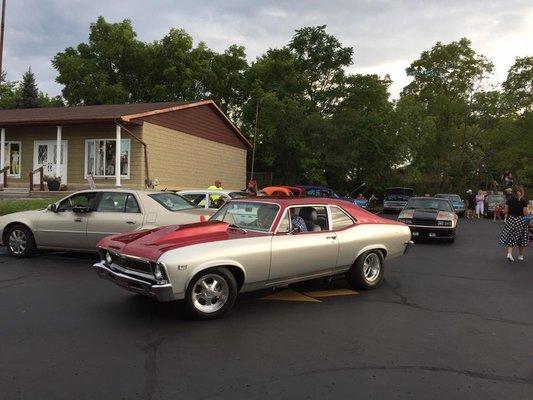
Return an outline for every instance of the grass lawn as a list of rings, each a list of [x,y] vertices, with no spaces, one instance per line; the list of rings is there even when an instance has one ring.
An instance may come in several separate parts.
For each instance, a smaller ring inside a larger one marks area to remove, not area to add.
[[[0,215],[4,215],[15,212],[30,210],[34,210],[46,208],[47,205],[58,200],[56,199],[47,199],[31,198],[29,199],[8,199],[0,200]]]

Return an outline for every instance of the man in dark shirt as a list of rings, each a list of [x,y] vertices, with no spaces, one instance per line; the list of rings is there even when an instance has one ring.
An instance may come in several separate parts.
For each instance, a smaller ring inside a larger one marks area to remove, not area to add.
[[[467,192],[466,197],[467,207],[467,211],[466,215],[467,219],[468,219],[472,218],[474,213],[476,204],[475,197],[471,189],[468,189]]]

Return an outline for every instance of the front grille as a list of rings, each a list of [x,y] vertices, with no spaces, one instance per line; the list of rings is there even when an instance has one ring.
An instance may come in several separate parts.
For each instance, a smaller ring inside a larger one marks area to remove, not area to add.
[[[149,274],[152,274],[152,268],[150,262],[138,259],[136,259],[116,254],[117,253],[110,253],[113,263],[119,266],[124,268],[141,272]]]
[[[432,226],[436,226],[436,221],[434,220],[429,220],[413,219],[413,225]]]

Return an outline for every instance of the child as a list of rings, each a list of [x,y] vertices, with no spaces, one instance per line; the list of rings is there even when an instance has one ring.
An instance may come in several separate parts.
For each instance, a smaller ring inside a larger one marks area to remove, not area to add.
[[[502,221],[501,217],[501,213],[503,210],[503,205],[499,204],[496,204],[494,209],[493,216],[493,222],[495,223],[497,218],[500,222]]]

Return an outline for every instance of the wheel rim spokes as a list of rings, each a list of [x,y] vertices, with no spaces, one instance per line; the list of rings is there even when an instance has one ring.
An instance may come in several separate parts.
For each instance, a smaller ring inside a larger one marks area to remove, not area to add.
[[[227,301],[229,293],[229,288],[227,282],[222,276],[215,274],[209,274],[200,278],[194,285],[192,293],[194,306],[199,310],[203,312],[210,313],[217,311],[222,308]]]
[[[27,244],[27,240],[26,235],[23,231],[17,229],[17,230],[12,231],[9,237],[8,243],[11,250],[14,254],[20,254],[24,252],[26,248]]]
[[[363,273],[366,281],[371,283],[375,281],[378,277],[380,273],[381,269],[381,263],[379,258],[376,254],[372,253],[365,258],[363,268]]]

